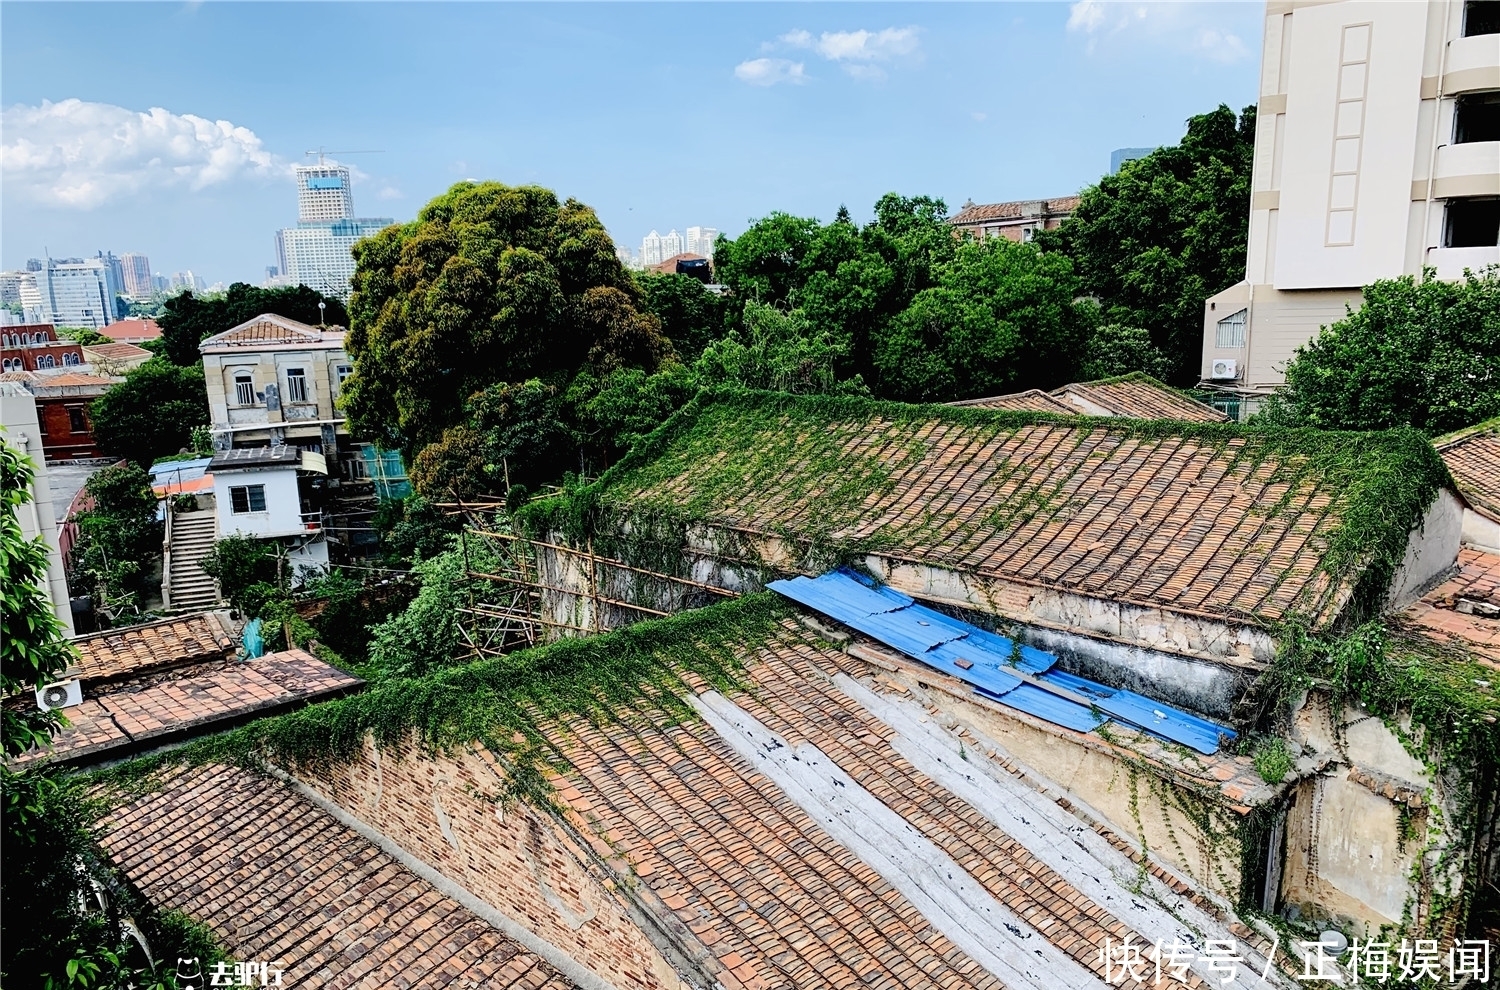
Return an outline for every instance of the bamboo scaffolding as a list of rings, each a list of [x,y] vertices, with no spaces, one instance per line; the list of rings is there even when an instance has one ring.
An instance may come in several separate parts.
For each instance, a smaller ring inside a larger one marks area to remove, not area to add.
[[[720,587],[627,564],[614,558],[602,557],[592,557],[604,565],[687,586],[729,597],[738,597],[737,593]],[[580,557],[590,558],[590,554],[570,547],[524,537],[478,529],[469,529],[476,534],[506,540],[523,542]]]
[[[587,592],[537,583],[514,577],[474,571],[470,575],[500,582],[521,584],[532,588],[583,597],[591,597],[598,601],[615,606],[639,611],[666,618],[671,614],[634,603],[602,596],[595,593],[591,595]]]

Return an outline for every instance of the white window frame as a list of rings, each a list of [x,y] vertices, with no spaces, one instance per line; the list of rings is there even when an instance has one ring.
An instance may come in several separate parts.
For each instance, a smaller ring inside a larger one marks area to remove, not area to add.
[[[231,509],[231,515],[248,514],[268,511],[265,496],[265,484],[252,484],[251,485],[231,486],[229,490]],[[236,505],[237,495],[243,500],[245,508],[241,509]],[[255,502],[257,495],[260,503],[260,508],[255,508]]]
[[[1248,308],[1241,309],[1217,321],[1215,347],[1222,349],[1243,349],[1246,345],[1246,337],[1248,317]]]
[[[306,371],[302,368],[288,368],[285,372],[287,387],[286,402],[291,403],[305,403],[309,401],[310,390],[308,385]]]
[[[235,403],[239,406],[253,406],[256,400],[253,377],[249,372],[235,372],[233,378]]]

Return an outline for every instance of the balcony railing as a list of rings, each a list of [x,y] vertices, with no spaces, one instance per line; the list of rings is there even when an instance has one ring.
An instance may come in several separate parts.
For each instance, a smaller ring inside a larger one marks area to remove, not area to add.
[[[320,531],[323,527],[323,515],[322,511],[300,513],[303,529],[310,532]]]

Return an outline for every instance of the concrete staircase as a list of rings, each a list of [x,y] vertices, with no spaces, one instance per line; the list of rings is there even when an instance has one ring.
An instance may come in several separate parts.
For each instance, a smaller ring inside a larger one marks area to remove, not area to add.
[[[169,580],[164,592],[164,602],[169,608],[187,610],[212,608],[219,603],[219,593],[215,581],[199,565],[213,548],[217,535],[215,512],[210,509],[172,514],[168,551],[165,555],[164,568]]]

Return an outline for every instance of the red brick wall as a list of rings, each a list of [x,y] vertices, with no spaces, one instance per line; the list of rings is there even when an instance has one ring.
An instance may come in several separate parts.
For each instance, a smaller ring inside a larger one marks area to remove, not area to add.
[[[474,752],[428,759],[411,747],[379,753],[368,740],[363,758],[350,765],[300,776],[304,782],[451,880],[619,988],[673,988],[679,984],[675,974],[586,863],[586,858],[551,816],[522,801],[496,802],[504,786],[503,770],[488,753]]]
[[[92,458],[104,456],[94,438],[87,411],[92,399],[88,397],[67,396],[63,397],[38,397],[37,410],[43,433],[43,453],[47,460],[61,460],[79,458]],[[69,408],[82,408],[85,421],[90,428],[84,433],[73,433]]]

